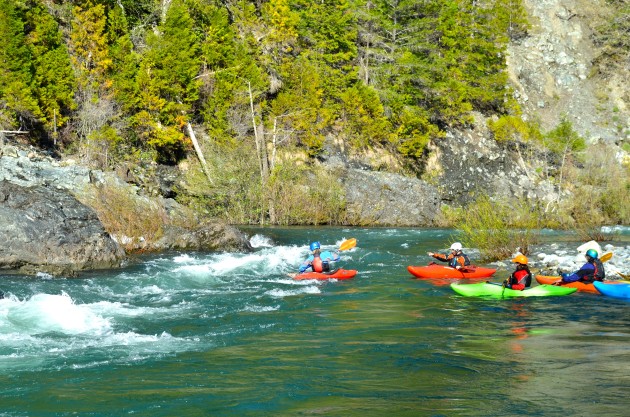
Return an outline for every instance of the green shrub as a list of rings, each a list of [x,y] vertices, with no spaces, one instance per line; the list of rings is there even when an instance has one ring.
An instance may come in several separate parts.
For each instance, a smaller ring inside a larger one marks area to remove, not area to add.
[[[586,149],[586,142],[584,138],[580,136],[578,132],[574,130],[571,122],[564,115],[559,124],[549,132],[546,133],[542,139],[547,148],[558,154],[563,154],[569,152],[574,152],[572,153],[583,151]]]
[[[527,201],[521,200],[515,205],[514,200],[506,201],[496,201],[485,195],[481,195],[476,201],[464,208],[447,210],[446,217],[460,233],[460,239],[465,246],[474,247],[480,250],[482,261],[493,261],[508,258],[518,251],[526,255],[529,251],[530,246],[538,241],[540,210]]]
[[[317,225],[322,224],[339,224],[343,222],[345,214],[345,198],[343,188],[337,180],[337,176],[325,169],[310,170],[307,166],[298,164],[294,161],[287,160],[276,166],[269,182],[270,203],[273,207],[273,223],[282,225],[305,224]]]
[[[494,139],[498,142],[504,142],[517,140],[528,141],[541,138],[540,130],[538,125],[532,122],[525,122],[520,116],[504,115],[494,122],[492,119],[488,120],[487,125],[493,135]]]

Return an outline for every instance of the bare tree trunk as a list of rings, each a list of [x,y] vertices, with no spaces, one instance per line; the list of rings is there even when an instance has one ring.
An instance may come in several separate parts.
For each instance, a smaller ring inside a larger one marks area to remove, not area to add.
[[[209,172],[206,161],[204,157],[191,124],[188,121],[187,126],[187,130],[190,138],[192,142],[203,170],[210,183],[214,185],[214,183]]]
[[[172,0],[162,0],[161,11],[161,22],[164,23],[167,14],[171,4]]]
[[[254,106],[253,95],[251,87],[251,82],[247,81],[250,101],[250,108],[255,139],[255,142],[258,159],[261,178],[261,187],[264,194],[269,175],[269,166],[267,154],[266,143],[264,139],[264,127],[261,123],[260,127],[256,122],[256,114]],[[261,212],[260,224],[264,225],[264,203]],[[264,197],[262,199],[264,202]]]

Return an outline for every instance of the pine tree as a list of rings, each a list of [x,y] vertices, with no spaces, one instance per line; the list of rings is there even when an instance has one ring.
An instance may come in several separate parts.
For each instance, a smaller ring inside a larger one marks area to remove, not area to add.
[[[183,1],[174,0],[165,15],[164,20],[155,33],[151,33],[147,38],[147,51],[142,58],[137,79],[140,110],[134,118],[141,135],[147,144],[158,152],[158,160],[165,163],[173,163],[183,156],[186,140],[182,129],[188,122],[193,103],[199,98],[199,81],[197,77],[201,64],[199,55],[200,49],[198,38],[194,30],[194,22],[191,18]]]
[[[58,24],[39,0],[29,2],[26,17],[30,30],[27,37],[27,43],[32,53],[34,69],[32,88],[42,113],[41,120],[49,132],[53,131],[62,126],[68,121],[71,111],[77,107],[74,98],[75,79],[68,51],[63,41],[61,32]]]
[[[116,6],[109,11],[107,21],[107,32],[109,49],[108,53],[112,61],[112,65],[107,74],[112,79],[113,85],[113,94],[117,100],[126,111],[133,111],[138,105],[138,93],[136,81],[140,57],[135,50],[130,38],[127,19],[123,8]]]
[[[33,65],[31,52],[26,42],[24,15],[21,10],[17,9],[12,0],[0,0],[0,51],[0,108],[6,113],[5,118],[14,126],[23,126],[26,119],[35,120],[41,117],[41,112],[34,97],[31,87],[32,81]]]

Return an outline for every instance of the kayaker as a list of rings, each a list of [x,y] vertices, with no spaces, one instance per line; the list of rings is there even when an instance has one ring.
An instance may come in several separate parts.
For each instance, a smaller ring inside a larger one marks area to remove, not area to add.
[[[553,284],[560,285],[567,283],[579,281],[586,283],[591,283],[595,281],[603,281],[605,277],[605,272],[604,267],[598,256],[598,252],[594,249],[588,249],[585,255],[587,262],[577,271],[571,274],[567,273],[561,274],[562,279]]]
[[[467,255],[462,252],[462,244],[459,242],[455,242],[450,246],[451,253],[447,255],[438,253],[428,252],[427,254],[432,257],[443,262],[447,262],[449,266],[458,269],[470,265],[470,261]]]
[[[519,254],[511,261],[516,264],[516,268],[509,278],[504,281],[503,285],[507,288],[515,290],[523,290],[527,287],[531,286],[532,279],[532,275],[530,270],[529,270],[527,257],[521,254]]]
[[[326,272],[330,271],[330,262],[338,261],[340,258],[339,254],[326,250],[322,252],[320,243],[316,241],[311,243],[309,247],[312,253],[301,265],[298,272],[302,273],[310,268],[314,272]]]

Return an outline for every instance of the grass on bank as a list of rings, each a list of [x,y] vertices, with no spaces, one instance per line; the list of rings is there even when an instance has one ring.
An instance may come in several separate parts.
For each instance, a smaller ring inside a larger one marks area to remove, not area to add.
[[[142,251],[150,248],[152,243],[157,242],[164,234],[164,226],[177,224],[183,226],[192,220],[183,218],[175,219],[169,216],[164,206],[154,199],[140,196],[132,192],[129,187],[118,184],[107,182],[89,187],[76,196],[81,202],[94,209],[105,230],[116,239],[127,252],[133,252]]]
[[[445,208],[444,213],[450,224],[460,232],[462,243],[466,246],[479,248],[482,262],[488,262],[508,258],[517,252],[528,255],[530,246],[538,242],[539,238],[538,231],[540,227],[540,209],[519,199],[515,205],[514,201],[496,201],[485,195],[481,195],[475,202],[464,208]]]

